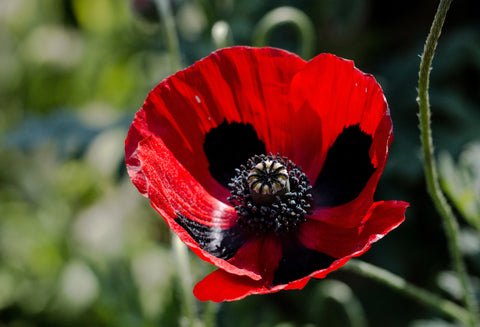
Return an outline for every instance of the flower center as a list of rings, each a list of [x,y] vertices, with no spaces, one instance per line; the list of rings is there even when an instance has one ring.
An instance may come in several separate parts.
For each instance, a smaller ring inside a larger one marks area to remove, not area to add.
[[[305,215],[310,213],[312,198],[308,177],[294,164],[289,159],[278,156],[256,155],[248,160],[246,164],[236,170],[236,175],[230,184],[232,195],[227,199],[235,208],[238,215],[238,223],[250,231],[259,234],[270,232],[281,234],[296,230],[299,225],[306,220]]]
[[[250,171],[247,178],[250,193],[255,203],[269,205],[275,203],[278,196],[282,196],[289,191],[289,179],[287,169],[283,164],[275,160],[263,160],[253,167]]]

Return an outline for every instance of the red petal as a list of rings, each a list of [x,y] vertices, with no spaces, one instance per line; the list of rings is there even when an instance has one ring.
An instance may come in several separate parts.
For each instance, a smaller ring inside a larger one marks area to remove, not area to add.
[[[305,63],[302,59],[293,54],[278,49],[264,48],[235,47],[217,51],[186,69],[179,72],[160,83],[148,96],[141,110],[137,113],[126,142],[126,156],[127,164],[136,165],[132,156],[139,142],[149,136],[159,137],[172,154],[209,193],[224,201],[228,195],[228,191],[222,187],[212,178],[208,169],[209,164],[203,150],[203,142],[206,133],[225,121],[249,123],[254,126],[260,139],[269,145],[274,137],[274,127],[271,126],[269,117],[277,116],[287,108],[287,96],[289,84],[293,76]],[[137,180],[137,186],[143,194],[142,182]]]
[[[385,115],[381,121],[373,137],[373,141],[370,150],[370,159],[375,168],[374,172],[361,192],[355,199],[343,205],[331,208],[316,208],[310,218],[342,227],[353,227],[357,226],[362,218],[367,212],[373,204],[373,197],[378,181],[385,166],[388,154],[388,149],[393,139],[392,126],[391,120],[389,115]]]
[[[365,216],[361,217],[361,222],[358,226],[349,228],[309,219],[301,226],[298,234],[301,242],[307,247],[327,254],[336,258],[349,258],[353,256],[358,256],[367,251],[370,247],[372,243],[376,242],[401,223],[405,218],[404,213],[409,204],[405,202],[397,201],[387,201],[385,202],[375,202]]]
[[[218,302],[239,300],[249,295],[256,294],[264,294],[277,292],[283,289],[302,289],[308,282],[310,278],[304,278],[286,285],[280,285],[273,288],[269,288],[265,286],[265,281],[261,280],[255,281],[247,277],[230,274],[220,269],[218,269],[196,284],[193,291],[196,298],[201,301],[209,301]]]
[[[295,75],[291,83],[289,99],[292,106],[296,112],[301,113],[310,110],[314,111],[317,115],[307,114],[298,114],[296,119],[306,125],[304,131],[298,131],[302,143],[296,144],[302,158],[297,160],[297,155],[292,155],[292,160],[302,167],[311,180],[315,180],[321,169],[327,153],[337,137],[342,131],[344,127],[359,124],[362,131],[373,136],[387,113],[387,104],[380,87],[373,77],[355,68],[353,62],[328,54],[320,54],[305,65],[302,70]],[[311,120],[313,116],[317,127],[313,128]]]
[[[262,278],[267,283],[271,282],[273,278],[273,275],[279,264],[282,254],[281,244],[278,239],[273,236],[264,236],[262,237],[254,238],[249,241],[238,250],[236,254],[229,262],[237,267],[243,268],[262,276]]]
[[[216,302],[239,300],[249,295],[254,294],[269,293],[269,290],[263,285],[263,281],[261,280],[256,281],[247,277],[230,274],[220,269],[218,269],[204,278],[204,279],[195,285],[193,292],[196,298],[203,302],[208,300]]]
[[[252,278],[259,279],[258,275],[250,271],[236,267],[226,261],[216,257],[205,251],[191,235],[175,221],[180,215],[204,227],[212,227],[206,231],[211,231],[217,245],[221,240],[215,239],[222,236],[222,231],[232,227],[236,220],[236,213],[234,209],[210,195],[174,157],[160,139],[149,137],[138,144],[138,149],[133,155],[138,166],[127,166],[133,181],[141,181],[141,188],[145,189],[145,194],[150,200],[152,205],[162,216],[170,227],[180,238],[186,244],[198,255],[205,260],[214,264],[230,272],[241,275],[247,275]],[[200,240],[205,238],[209,235],[199,235]]]

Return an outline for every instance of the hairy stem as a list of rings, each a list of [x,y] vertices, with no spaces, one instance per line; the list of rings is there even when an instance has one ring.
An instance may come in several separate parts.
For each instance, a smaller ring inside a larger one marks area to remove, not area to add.
[[[452,0],[441,0],[425,44],[419,71],[418,90],[419,117],[426,183],[428,191],[437,210],[441,216],[448,240],[450,255],[452,259],[454,268],[458,276],[463,292],[463,301],[471,314],[471,320],[470,325],[475,326],[480,326],[478,314],[478,305],[472,293],[469,278],[467,274],[465,264],[459,248],[459,228],[458,223],[440,187],[437,169],[434,154],[431,127],[431,115],[428,91],[431,66],[435,50],[443,25],[448,10]]]

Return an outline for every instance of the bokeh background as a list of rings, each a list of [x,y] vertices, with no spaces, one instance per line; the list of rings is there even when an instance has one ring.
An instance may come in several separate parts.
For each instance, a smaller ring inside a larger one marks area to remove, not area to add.
[[[387,166],[376,193],[376,199],[410,201],[406,222],[374,246],[362,259],[398,274],[415,284],[456,301],[459,295],[458,282],[452,273],[441,221],[426,193],[421,161],[416,102],[416,83],[421,53],[438,1],[322,0],[169,0],[180,42],[181,58],[172,58],[168,51],[163,23],[153,2],[146,0],[0,0],[0,326],[19,327],[42,326],[182,326],[185,322],[180,301],[177,265],[171,250],[170,233],[162,219],[138,193],[126,175],[123,159],[123,144],[129,124],[151,88],[172,73],[172,64],[179,61],[186,67],[222,45],[271,45],[299,53],[306,59],[318,53],[329,52],[355,61],[357,67],[374,75],[382,86],[389,103],[394,124],[395,137]],[[480,22],[475,0],[454,1],[448,16],[433,65],[430,93],[433,113],[433,133],[444,188],[461,219],[462,233],[461,243],[472,276],[480,273]],[[329,274],[328,279],[311,281],[304,290],[249,297],[241,301],[213,306],[217,326],[454,326],[446,318],[374,282],[345,271]],[[294,25],[279,25],[262,41],[257,36],[263,17],[282,6],[290,6],[303,12],[313,23],[312,41],[306,46]],[[192,279],[196,283],[212,268],[191,254]],[[217,39],[219,21],[231,29],[226,39]],[[200,325],[203,311],[213,309],[196,302]]]

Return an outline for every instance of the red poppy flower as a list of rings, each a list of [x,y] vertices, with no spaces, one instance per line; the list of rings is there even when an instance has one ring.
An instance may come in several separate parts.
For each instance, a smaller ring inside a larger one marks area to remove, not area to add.
[[[134,184],[166,221],[170,228],[199,256],[219,268],[197,284],[193,292],[199,300],[219,301],[240,299],[248,295],[303,288],[311,277],[321,278],[343,265],[352,257],[361,255],[374,243],[401,223],[408,203],[397,201],[373,202],[373,194],[386,162],[389,146],[393,137],[389,110],[381,89],[373,77],[358,70],[353,63],[330,54],[321,54],[308,62],[286,51],[270,48],[234,47],[217,51],[165,80],[152,90],[132,123],[125,143],[128,172]]]

